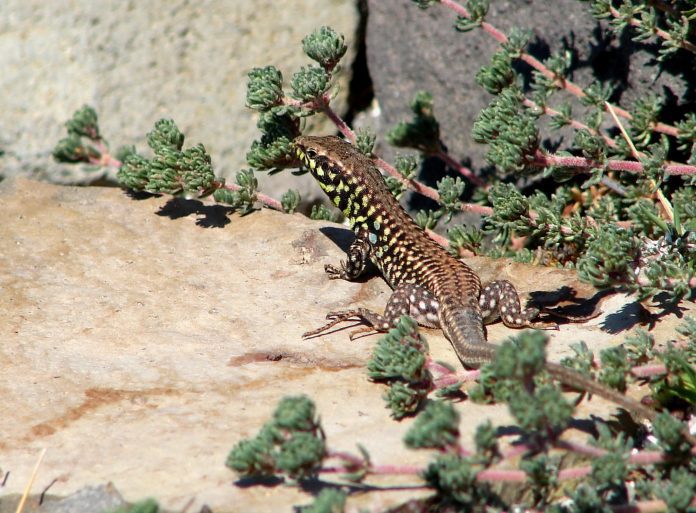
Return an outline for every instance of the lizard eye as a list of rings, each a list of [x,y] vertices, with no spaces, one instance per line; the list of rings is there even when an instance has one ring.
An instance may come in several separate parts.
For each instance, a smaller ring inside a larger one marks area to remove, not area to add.
[[[307,149],[305,152],[308,158],[312,159],[316,158],[317,154],[315,150],[311,149]]]

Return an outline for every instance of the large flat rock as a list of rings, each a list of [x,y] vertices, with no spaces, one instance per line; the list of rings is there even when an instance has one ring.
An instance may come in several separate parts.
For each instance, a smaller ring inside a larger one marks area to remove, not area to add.
[[[312,497],[291,487],[236,487],[236,476],[223,465],[228,452],[238,440],[254,435],[284,395],[306,393],[315,400],[331,449],[353,451],[358,441],[369,450],[375,463],[424,463],[429,454],[404,450],[400,441],[412,421],[392,421],[381,399],[384,387],[368,382],[364,365],[377,338],[373,336],[350,342],[345,331],[303,341],[301,333],[322,324],[326,311],[360,305],[381,310],[390,291],[380,278],[354,283],[327,280],[322,265],[338,260],[351,235],[342,227],[265,210],[241,218],[222,207],[160,196],[136,200],[117,189],[61,187],[17,178],[0,183],[4,219],[0,226],[0,337],[0,390],[5,414],[0,416],[0,468],[11,473],[4,492],[21,493],[41,449],[48,448],[33,491],[40,491],[54,481],[50,493],[64,496],[87,485],[112,482],[128,501],[154,495],[167,508],[178,510],[193,500],[190,512],[207,503],[215,511],[291,511],[290,505],[308,503]],[[604,302],[605,315],[585,325],[562,326],[551,341],[552,358],[569,353],[568,344],[582,338],[594,349],[615,343],[636,320],[623,297]],[[479,259],[474,262],[485,276],[509,277],[525,290],[552,290],[564,284],[581,288],[571,273]],[[476,425],[489,417],[499,424],[511,422],[504,407],[475,405],[467,401],[457,404],[465,419],[461,428],[468,443]],[[414,492],[392,491],[351,497],[354,506],[395,504]],[[435,358],[457,363],[455,356],[439,331],[425,330]],[[614,409],[596,398],[578,408],[577,416],[610,413]],[[669,337],[676,320],[665,316],[654,330],[660,339]],[[489,328],[490,340],[499,341],[513,333],[500,325]]]

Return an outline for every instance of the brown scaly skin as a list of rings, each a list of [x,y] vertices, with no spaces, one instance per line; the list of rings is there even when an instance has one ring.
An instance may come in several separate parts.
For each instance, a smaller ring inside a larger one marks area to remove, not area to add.
[[[357,237],[349,249],[347,262],[342,262],[339,268],[327,264],[326,271],[331,279],[353,280],[359,276],[369,259],[374,263],[394,290],[382,316],[363,308],[327,314],[328,324],[303,336],[314,336],[340,322],[357,318],[369,326],[358,331],[387,331],[402,314],[410,315],[422,325],[441,328],[463,364],[468,367],[476,368],[495,359],[498,347],[486,341],[483,325],[500,317],[508,327],[550,327],[532,321],[539,311],[533,309],[521,310],[518,294],[508,281],[496,281],[482,289],[480,279],[470,267],[452,256],[426,234],[401,207],[387,187],[380,173],[371,160],[345,141],[333,136],[316,137],[300,136],[294,140],[297,155],[336,206],[343,211]],[[547,362],[546,367],[551,375],[567,386],[603,397],[642,417],[652,420],[656,415],[655,411],[620,393],[557,363]]]

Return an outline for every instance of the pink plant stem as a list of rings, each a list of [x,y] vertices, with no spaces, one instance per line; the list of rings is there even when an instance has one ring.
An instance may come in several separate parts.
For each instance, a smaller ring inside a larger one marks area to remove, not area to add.
[[[518,470],[488,469],[487,469],[477,473],[476,477],[478,481],[507,482],[523,482],[527,480],[527,475],[524,471]]]
[[[613,512],[618,513],[655,513],[667,511],[667,506],[665,502],[661,500],[655,499],[656,500],[641,501],[631,504],[619,506],[612,506],[611,508]],[[696,506],[696,499],[691,501],[691,506]]]
[[[376,474],[395,475],[417,475],[424,470],[421,466],[411,465],[374,465],[369,468],[370,473]]]
[[[560,481],[580,478],[590,474],[592,470],[591,466],[585,466],[581,467],[576,467],[560,470],[558,474],[558,478]]]
[[[434,155],[444,162],[450,167],[458,172],[472,183],[487,190],[489,187],[482,179],[474,174],[472,170],[460,164],[448,154],[442,151],[434,154]]]
[[[555,443],[556,447],[570,451],[576,453],[594,457],[598,457],[606,455],[607,451],[603,449],[575,442],[560,440]]]
[[[503,458],[508,460],[522,455],[530,450],[529,446],[525,444],[520,444],[511,447],[511,448],[503,453]]]
[[[557,82],[559,86],[580,99],[586,96],[582,88],[570,81],[565,79],[560,79],[540,61],[522,50],[518,58],[548,78]],[[492,25],[486,22],[481,22],[481,28],[495,39],[498,43],[503,44],[509,41],[507,36]],[[440,3],[444,5],[458,14],[466,18],[472,18],[467,9],[462,6],[454,0],[440,0]],[[675,127],[662,123],[656,123],[654,127],[655,131],[674,136],[679,135],[679,130]],[[627,111],[618,107],[614,107],[615,112],[620,116],[630,120],[633,116]],[[608,110],[605,105],[604,110]]]
[[[271,197],[261,193],[256,192],[257,199],[266,206],[279,211],[283,211],[282,203],[279,201]],[[241,186],[234,184],[224,184],[221,188],[232,191],[237,191],[241,189]]]
[[[532,164],[539,166],[558,166],[575,168],[589,170],[603,164],[583,157],[560,156],[549,154],[538,151]],[[605,163],[608,170],[627,172],[638,174],[642,173],[644,169],[642,164],[636,161],[614,160],[607,160]],[[663,168],[667,175],[696,175],[696,166],[692,166],[683,164],[667,164]]]
[[[634,367],[630,371],[634,376],[642,378],[655,376],[665,374],[667,373],[667,367],[663,364],[649,364],[651,365],[646,365]]]
[[[392,166],[381,158],[375,157],[375,163],[389,175],[399,180],[412,190],[439,203],[440,201],[439,193],[434,189],[423,184],[415,180],[407,180]],[[315,105],[303,104],[289,98],[284,99],[284,104],[313,108],[319,108],[332,120],[339,130],[347,139],[353,143],[355,142],[355,134],[345,122],[330,106],[328,102],[329,98],[325,95],[322,105]],[[478,213],[484,215],[491,215],[493,211],[491,207],[486,207],[474,204],[462,204],[460,208],[464,211]],[[459,170],[466,169],[474,179],[479,181],[481,185],[485,184],[469,170],[458,164],[451,157],[447,156],[450,160],[455,168]]]
[[[362,467],[366,462],[360,457],[344,451],[333,451],[329,450],[327,453],[327,457],[332,458],[336,458],[344,461],[355,466]]]
[[[447,367],[435,361],[428,357],[426,365],[430,370],[438,373],[444,375],[453,374],[453,372]]]
[[[680,283],[680,280],[671,279],[667,279],[663,281],[665,288],[671,288]],[[644,286],[652,286],[652,282],[645,277],[641,275],[636,281],[639,285]],[[696,288],[696,277],[690,279],[687,283],[689,288]]]
[[[449,243],[447,239],[444,237],[436,233],[429,229],[426,229],[426,232],[430,237],[432,239],[439,244],[445,248],[449,248]]]
[[[354,132],[336,112],[329,106],[330,98],[326,93],[322,98],[322,102],[321,109],[337,127],[342,134],[352,143],[354,144],[356,140],[356,136]]]
[[[440,199],[439,193],[434,189],[423,184],[415,180],[407,180],[392,166],[381,158],[376,158],[375,163],[388,174],[398,179],[408,187],[418,193],[439,203]],[[463,203],[461,206],[461,211],[477,213],[483,215],[490,215],[494,212],[492,208],[470,203]]]
[[[105,167],[111,167],[120,168],[123,164],[120,160],[116,159],[111,155],[107,146],[100,140],[94,141],[94,146],[97,148],[101,155],[100,159],[90,159],[90,163],[100,166]]]
[[[569,122],[570,126],[578,130],[586,130],[592,134],[601,137],[609,147],[615,148],[617,144],[612,138],[598,132],[587,125],[572,118]],[[551,116],[558,116],[560,112],[548,106],[542,106],[529,99],[523,98],[523,104],[530,108],[540,110],[545,114]]]
[[[662,39],[671,41],[673,39],[670,34],[663,30],[655,27],[654,32],[656,36]],[[696,53],[696,45],[688,41],[684,41],[679,45],[683,48],[693,53]],[[642,25],[641,21],[635,18],[630,18],[629,23],[631,26],[638,27]],[[613,7],[610,6],[610,11],[612,15],[616,18],[622,17],[619,11]]]
[[[439,203],[440,201],[439,193],[434,189],[414,180],[405,179],[395,168],[381,158],[377,157],[374,162],[389,175],[399,180],[409,188],[420,194],[433,200]]]

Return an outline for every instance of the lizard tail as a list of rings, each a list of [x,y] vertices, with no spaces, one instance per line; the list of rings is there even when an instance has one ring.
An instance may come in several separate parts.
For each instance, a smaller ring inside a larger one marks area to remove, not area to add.
[[[494,361],[497,353],[498,347],[486,341],[480,309],[473,306],[440,302],[440,321],[444,332],[462,363],[468,368],[477,368],[484,364]],[[609,388],[574,370],[557,363],[547,361],[545,366],[550,375],[563,384],[575,389],[599,396],[627,410],[635,416],[653,421],[657,415],[657,411],[631,398],[616,390]],[[692,445],[696,447],[696,437],[690,433],[686,425],[682,431],[685,437]]]
[[[602,385],[599,383],[579,373],[560,364],[551,362],[547,362],[546,366],[549,373],[561,382],[576,389],[597,395],[614,403],[624,408],[633,414],[653,422],[658,413],[656,410],[644,405],[638,401],[632,399],[620,392]],[[688,424],[683,424],[682,429],[682,433],[687,441],[693,446],[696,446],[696,437],[690,433]]]
[[[450,342],[463,365],[469,368],[477,368],[486,363],[491,362],[494,358],[497,350],[496,346],[489,344],[486,340],[481,313],[479,307],[465,306],[460,303],[454,304],[449,304],[445,301],[440,303],[439,309],[440,323],[444,333]]]
[[[583,375],[574,370],[557,363],[551,362],[547,362],[546,367],[549,373],[560,382],[575,389],[602,397],[647,420],[653,421],[657,414],[656,410],[652,409],[614,389],[606,387],[590,378]]]

